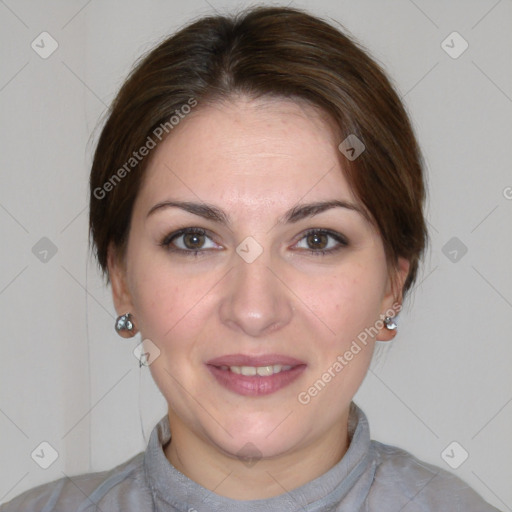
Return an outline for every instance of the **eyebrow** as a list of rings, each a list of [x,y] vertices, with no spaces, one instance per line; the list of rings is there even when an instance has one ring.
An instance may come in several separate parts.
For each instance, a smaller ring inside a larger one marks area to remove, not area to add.
[[[278,224],[295,223],[306,218],[312,217],[330,209],[337,208],[343,208],[354,211],[362,215],[365,219],[369,219],[366,211],[356,204],[347,201],[335,200],[327,200],[329,201],[316,202],[296,205],[278,219]],[[213,205],[206,203],[202,203],[183,201],[166,200],[158,203],[149,210],[146,218],[158,211],[174,207],[179,208],[193,214],[215,222],[227,225],[231,225],[231,219],[224,211]]]

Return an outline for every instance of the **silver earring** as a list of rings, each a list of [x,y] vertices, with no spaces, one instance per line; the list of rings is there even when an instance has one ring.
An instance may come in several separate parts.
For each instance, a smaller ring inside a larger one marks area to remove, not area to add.
[[[390,317],[385,317],[384,321],[385,325],[385,327],[389,330],[396,330],[398,326],[394,318]]]
[[[117,317],[115,324],[115,329],[118,334],[122,337],[126,338],[133,337],[136,333],[136,331],[133,320],[133,316],[129,313],[127,313]]]

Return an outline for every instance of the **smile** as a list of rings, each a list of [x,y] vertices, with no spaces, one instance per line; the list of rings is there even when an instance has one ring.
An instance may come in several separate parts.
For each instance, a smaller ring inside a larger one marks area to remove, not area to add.
[[[206,365],[218,384],[232,392],[245,396],[262,396],[274,393],[286,387],[296,380],[306,368],[306,364],[296,359],[281,355],[251,356],[236,354],[221,357],[208,361]]]
[[[239,374],[246,376],[253,376],[257,375],[263,377],[268,376],[279,373],[282,371],[288,371],[293,367],[289,365],[283,365],[275,364],[277,365],[257,366],[221,366],[220,369],[223,370],[228,370],[234,373]]]

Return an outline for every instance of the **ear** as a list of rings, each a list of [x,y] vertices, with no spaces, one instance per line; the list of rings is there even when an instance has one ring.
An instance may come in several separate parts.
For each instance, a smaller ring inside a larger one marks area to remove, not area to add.
[[[107,255],[107,263],[110,281],[111,283],[114,306],[119,316],[129,312],[133,314],[134,310],[131,295],[129,290],[125,263],[121,258],[112,242],[109,245]]]
[[[381,306],[381,315],[388,316],[391,311],[395,312],[394,317],[399,312],[402,306],[403,294],[403,287],[410,269],[410,262],[404,258],[398,258],[397,264],[389,276],[385,295],[383,298]],[[390,330],[384,325],[380,330],[376,338],[379,341],[390,341],[395,337],[397,330]]]

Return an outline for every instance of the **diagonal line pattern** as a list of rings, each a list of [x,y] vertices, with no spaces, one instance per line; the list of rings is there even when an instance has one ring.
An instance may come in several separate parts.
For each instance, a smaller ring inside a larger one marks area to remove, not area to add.
[[[469,232],[472,233],[496,210],[499,206],[500,205],[496,205],[478,224]]]
[[[283,490],[293,501],[299,505],[302,510],[306,511],[306,509],[304,506],[297,502],[297,500],[291,495],[289,490],[284,487],[269,471],[266,471],[267,474],[280,486]]]
[[[110,311],[109,311],[100,303],[96,297],[89,292],[86,287],[85,287],[65,268],[62,264],[61,267],[87,294],[90,297],[111,317],[113,319],[115,318]]]
[[[333,165],[328,171],[317,180],[317,182],[313,184],[307,192],[301,196],[295,204],[294,206],[298,206],[304,197],[305,197],[332,171],[335,167],[335,165]],[[267,232],[267,234],[273,229],[274,229],[277,224],[276,222]]]
[[[413,0],[409,0],[409,2],[417,8],[424,16],[426,18],[438,29],[439,29],[439,27],[432,19],[432,18],[427,15]]]
[[[8,490],[1,498],[0,496],[0,502],[3,502],[4,498],[9,495],[16,486],[28,475],[29,475],[29,472],[27,472],[9,489]]]
[[[204,498],[203,498],[202,502],[210,495],[215,493],[216,489],[218,489],[233,473],[233,471],[231,471],[223,478],[222,479],[213,489],[207,491],[210,491],[206,493]]]
[[[512,510],[487,484],[473,471],[472,472],[477,479],[497,498],[507,509],[507,510],[511,511]]]
[[[96,94],[94,90],[93,90],[86,84],[84,80],[77,75],[64,61],[61,61],[64,66],[85,86],[104,106],[108,109],[109,108],[107,104]]]
[[[80,14],[91,1],[92,0],[88,0],[84,5],[84,6],[77,11],[61,28],[61,30],[65,28],[78,14]]]
[[[204,496],[201,502],[202,503],[204,503],[206,499],[210,496],[215,493],[216,489],[222,485],[233,473],[233,470],[226,475],[226,476],[222,478],[218,484],[212,489],[205,489]],[[193,508],[189,508],[190,512],[194,510]],[[187,494],[189,492],[187,487]]]
[[[276,426],[264,437],[267,438],[280,426],[280,425],[284,423],[287,418],[295,411],[291,410]]]
[[[498,0],[480,19],[471,27],[471,31],[473,29],[478,25],[494,10],[497,5],[501,3],[501,0]]]
[[[498,291],[496,287],[494,287],[490,281],[485,278],[472,264],[471,266],[476,273],[496,292],[510,307],[512,307],[512,303],[502,294]]]
[[[427,424],[418,414],[416,414],[414,410],[400,398],[394,390],[382,379],[370,368],[369,370],[391,393],[410,411],[438,440],[439,437]]]
[[[77,219],[88,207],[89,206],[85,206],[64,228],[60,231],[60,235],[61,234]]]
[[[226,475],[211,491],[213,493],[216,489],[222,485],[222,483],[233,473],[232,471]]]
[[[494,420],[502,411],[512,400],[512,398],[511,398],[482,426],[473,436],[471,439],[472,440],[476,437]]]
[[[266,267],[288,290],[292,292],[297,299],[318,319],[333,335],[336,335],[335,331],[334,331],[306,304],[304,302],[285,282],[281,279],[277,275],[269,266]]]
[[[99,512],[103,512],[103,511],[99,505],[91,500],[89,495],[85,492],[76,484],[72,478],[62,471],[61,470],[62,473],[68,481],[70,481],[73,486],[80,491],[85,498],[92,504],[95,506],[94,510]]]
[[[132,370],[133,369],[129,369],[112,387],[103,394],[101,398],[97,400],[95,404],[91,407],[89,409],[67,432],[62,436],[61,440],[65,438],[98,404],[125,378]]]
[[[0,208],[1,208],[18,224],[28,235],[29,233],[29,232],[10,212],[0,203]]]
[[[215,13],[220,14],[220,13],[208,0],[204,0],[212,9],[213,11],[214,9]]]
[[[188,394],[206,413],[225,431],[230,437],[234,437],[233,436],[214,416],[197,400],[197,398],[192,395],[165,367],[164,369],[169,376]]]
[[[180,322],[203,300],[205,296],[209,294],[211,291],[233,268],[232,266],[215,284],[211,286],[209,290],[207,290],[201,298],[180,317],[180,319],[167,331],[164,336],[168,336],[169,332],[173,330],[179,322]]]
[[[28,265],[27,265],[5,286],[4,287],[1,291],[0,289],[0,295],[19,277],[28,267]]]
[[[23,21],[23,19],[14,12],[12,8],[7,5],[4,0],[0,0],[0,3],[4,5],[27,29],[30,27]]]
[[[512,100],[497,84],[492,78],[487,75],[472,59],[472,64],[492,83],[511,103],[512,101]]]
[[[9,80],[0,88],[0,92],[4,90],[7,85],[14,80],[23,69],[28,65],[30,61],[27,61]]]
[[[29,439],[29,436],[13,421],[1,408],[0,411],[15,427],[28,439]]]
[[[165,162],[162,162],[162,163],[181,183],[193,194],[201,201],[203,200],[198,196],[196,192],[195,192],[183,181],[181,177],[176,174]]]
[[[407,92],[402,95],[402,100],[419,85],[439,64],[439,60],[410,88]]]
[[[375,376],[401,401],[426,427],[437,437],[438,437],[414,411],[401,400],[396,394],[379,376],[374,373]],[[64,436],[63,438],[67,436],[86,415],[114,388],[131,370],[128,370],[121,378],[101,399],[90,409],[87,414],[78,421]],[[63,62],[70,72],[75,75],[88,90],[95,95],[98,100],[104,105],[107,106],[92,89],[76,75],[76,73]],[[512,397],[479,431],[474,435],[472,439],[476,437],[512,400]],[[71,274],[68,270],[62,267],[104,310],[112,316],[95,297],[88,292]],[[477,269],[473,267],[474,270],[511,306],[510,302],[480,273]],[[486,483],[473,471],[472,472],[490,492],[506,506],[506,505],[492,489],[488,487]],[[438,62],[408,91],[404,94],[403,98],[408,94],[440,63]],[[224,429],[220,424],[174,377],[168,372],[171,377],[220,425]],[[62,28],[63,30],[92,0],[88,0],[84,6],[74,15],[70,18]],[[409,0],[416,8],[422,12],[424,16],[428,18],[432,24],[439,28],[436,24],[424,11],[419,8],[413,0]],[[472,27],[473,30],[502,0],[498,0],[494,6]],[[511,101],[510,97],[500,88],[473,62],[474,65]],[[1,92],[29,63],[28,61],[0,90]],[[475,231],[498,207],[497,205],[471,232]],[[3,0],[0,0],[1,3],[28,28],[29,28],[7,5]],[[217,283],[193,306],[180,320],[176,323],[178,323],[192,310]],[[291,415],[293,411],[290,412],[267,436],[273,432]],[[66,230],[69,226],[84,210],[85,208],[62,229],[61,233]],[[28,266],[26,266],[0,293],[1,293],[20,275],[25,271]],[[67,478],[86,496],[87,496],[73,481],[69,476],[62,472],[66,478]],[[7,494],[26,477],[30,473],[26,473],[7,493]],[[335,334],[312,310],[308,308],[333,334]],[[436,266],[419,284],[423,283],[437,268]],[[289,494],[287,490],[269,473],[270,476]],[[269,267],[267,267],[279,280],[285,284]],[[221,485],[230,475],[230,473],[218,484]],[[316,183],[318,183],[333,169],[331,169]],[[206,0],[204,1],[216,11],[216,9]],[[8,214],[12,216],[2,205],[0,205]],[[28,437],[19,427],[17,428],[27,437]],[[0,409],[1,412],[11,421],[4,412]],[[28,233],[28,231],[18,222],[23,229]],[[230,268],[219,281],[231,270]],[[301,299],[288,287],[296,297]],[[512,510],[508,507],[507,505],[507,510]],[[430,480],[425,486],[429,484]],[[306,193],[303,197],[308,194]],[[230,435],[229,432],[225,431]],[[171,330],[175,327],[173,326]]]
[[[400,512],[407,506],[416,499],[416,498],[431,482],[439,473],[440,472],[436,472],[426,483],[424,486],[420,488],[412,498],[400,508],[398,512]]]

